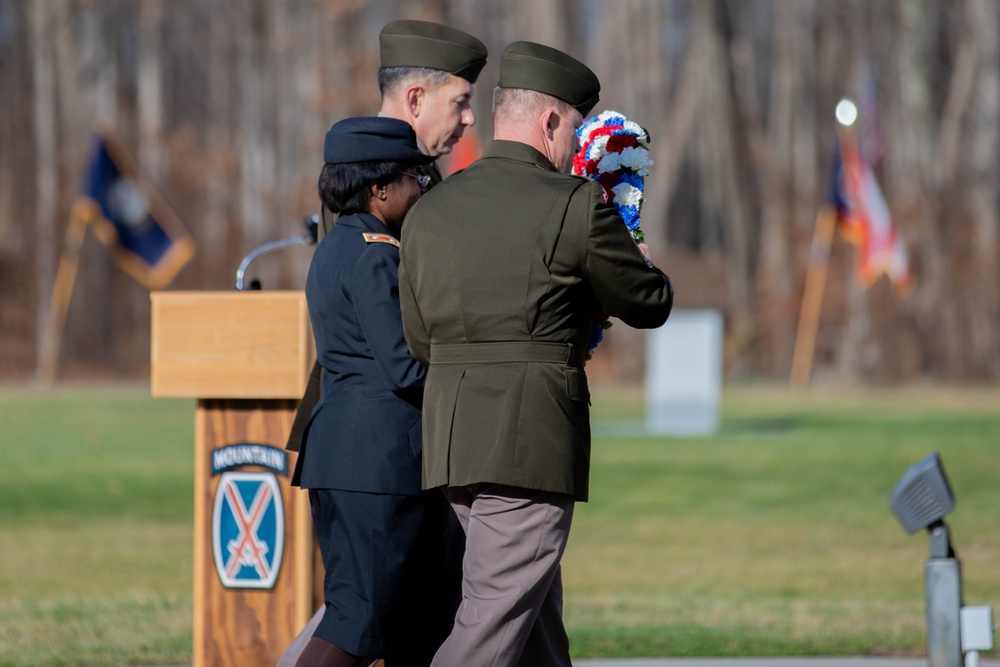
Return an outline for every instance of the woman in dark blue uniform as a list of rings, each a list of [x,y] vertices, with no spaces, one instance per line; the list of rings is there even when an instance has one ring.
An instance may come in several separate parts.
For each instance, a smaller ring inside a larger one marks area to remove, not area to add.
[[[318,245],[307,277],[306,294],[319,365],[324,369],[321,400],[315,408],[304,435],[292,483],[309,489],[315,529],[325,567],[325,610],[322,621],[296,664],[303,667],[368,665],[375,658],[386,657],[387,667],[427,664],[451,627],[447,611],[430,608],[437,596],[422,587],[433,581],[443,566],[441,501],[438,492],[421,492],[421,406],[425,371],[409,354],[403,337],[398,294],[399,235],[404,216],[426,187],[426,177],[414,170],[434,159],[418,151],[414,132],[408,122],[387,118],[350,118],[334,124],[327,134],[318,192],[325,206],[340,214],[334,229]]]

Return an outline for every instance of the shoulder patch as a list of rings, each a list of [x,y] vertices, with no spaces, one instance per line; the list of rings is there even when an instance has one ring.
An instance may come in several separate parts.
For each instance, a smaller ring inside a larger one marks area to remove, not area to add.
[[[400,248],[400,242],[392,236],[385,234],[367,233],[368,232],[362,234],[366,243],[386,243]]]

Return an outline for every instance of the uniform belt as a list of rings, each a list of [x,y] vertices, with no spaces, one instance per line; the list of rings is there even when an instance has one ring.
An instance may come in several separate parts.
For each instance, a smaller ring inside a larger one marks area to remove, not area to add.
[[[528,362],[557,363],[580,367],[583,361],[583,353],[575,350],[575,346],[569,343],[552,343],[523,341],[521,342],[504,342],[457,344],[437,344],[431,346],[430,357],[430,364],[462,364]]]

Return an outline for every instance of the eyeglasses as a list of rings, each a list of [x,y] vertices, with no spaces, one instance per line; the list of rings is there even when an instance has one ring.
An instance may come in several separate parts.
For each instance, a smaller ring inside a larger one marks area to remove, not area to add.
[[[420,187],[421,191],[426,191],[429,187],[431,183],[431,179],[430,176],[424,174],[405,172],[398,172],[403,175],[409,176],[415,179]]]

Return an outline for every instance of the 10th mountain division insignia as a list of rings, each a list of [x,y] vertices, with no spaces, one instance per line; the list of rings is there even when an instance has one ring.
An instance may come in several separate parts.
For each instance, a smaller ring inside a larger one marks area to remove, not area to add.
[[[223,585],[228,588],[272,588],[280,569],[284,539],[284,515],[279,485],[274,474],[267,472],[224,472],[221,477],[215,496],[212,529],[213,554],[217,571]]]

